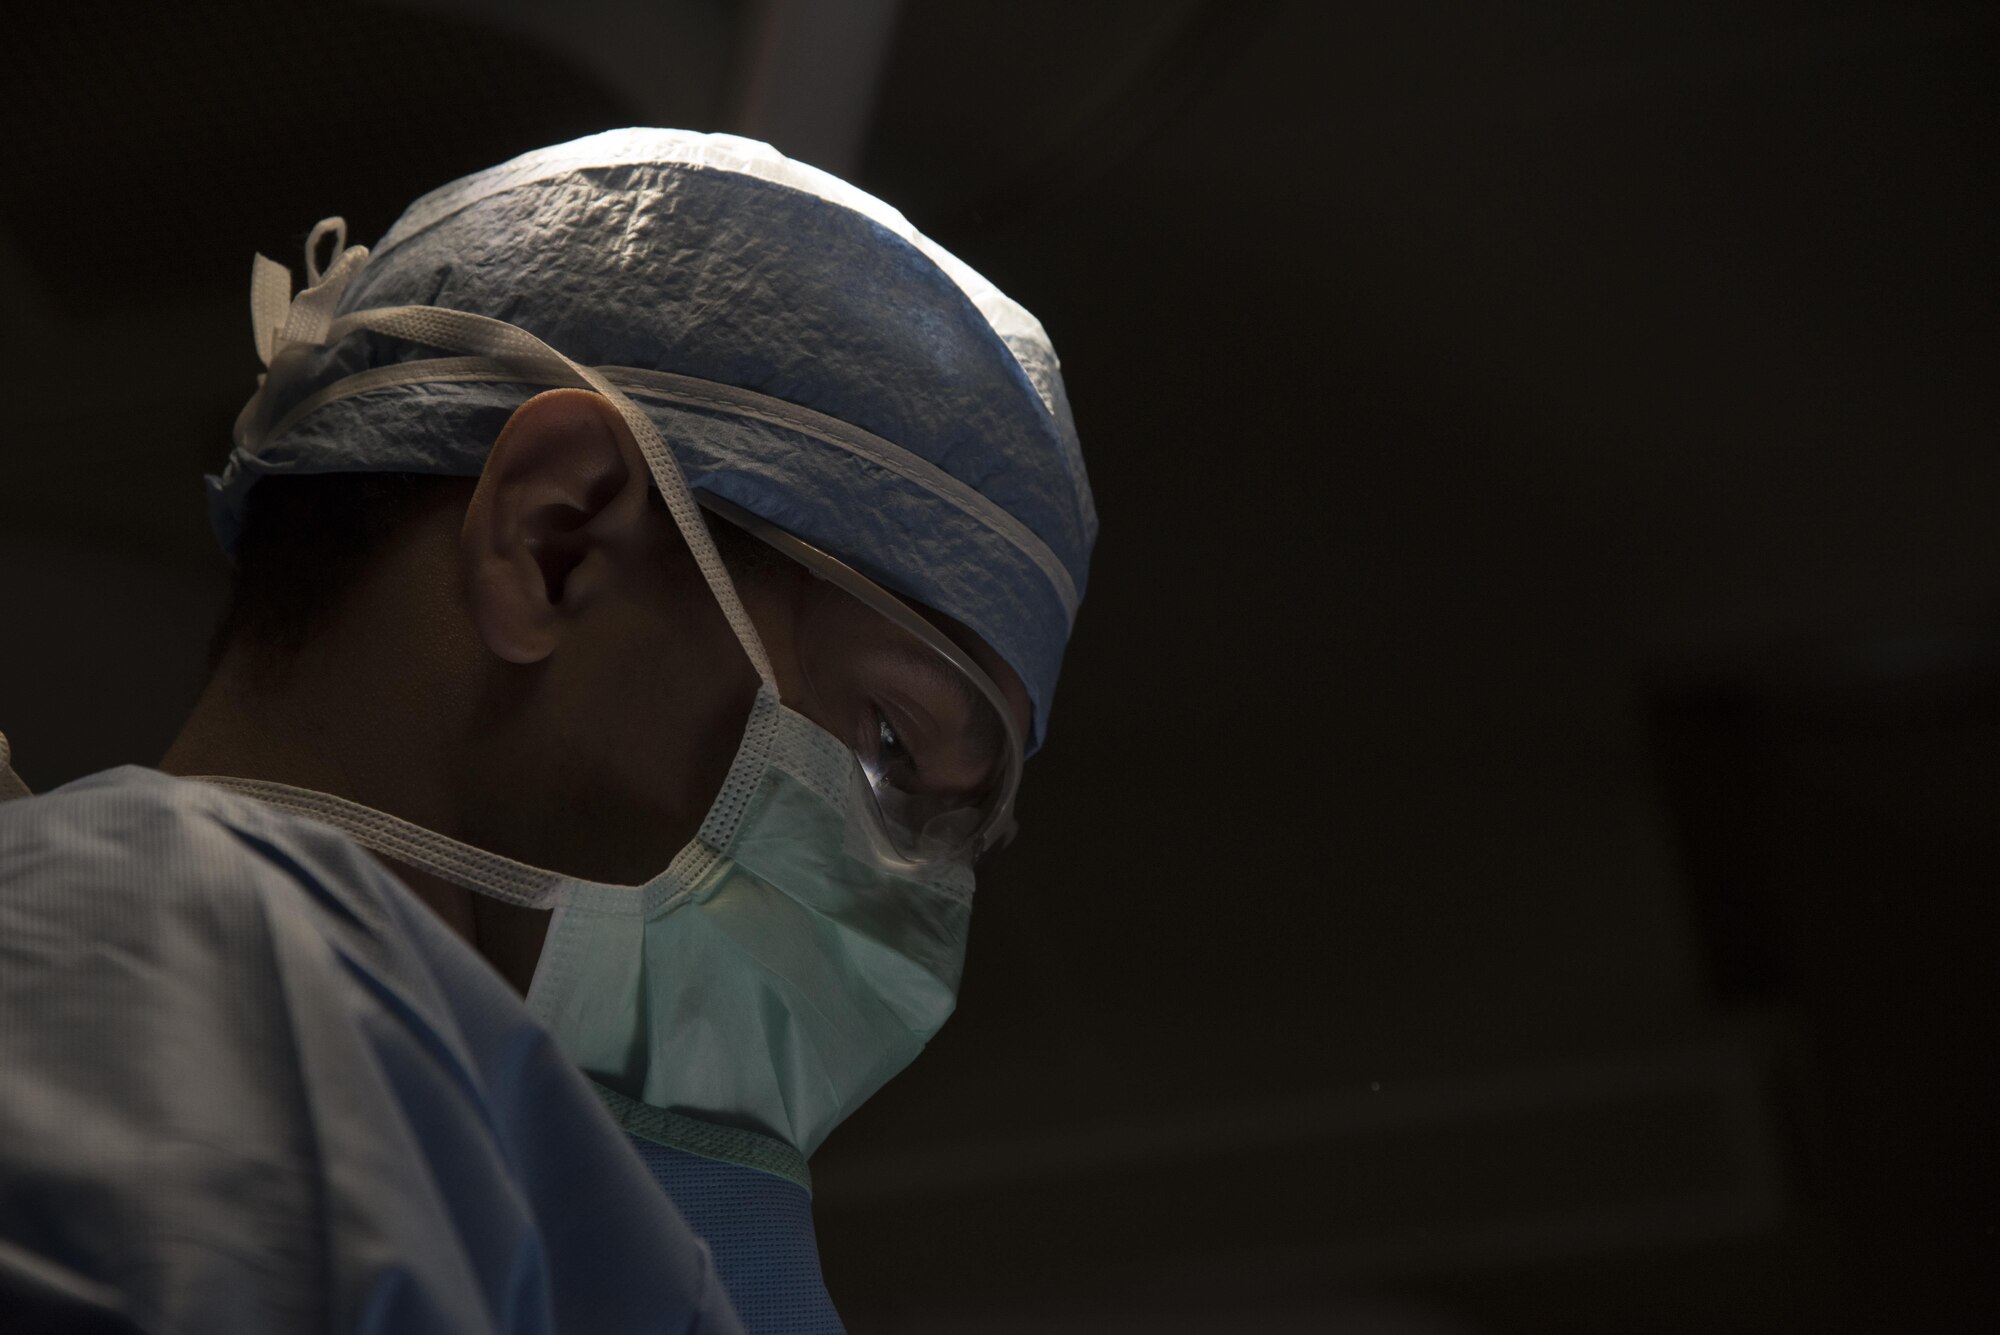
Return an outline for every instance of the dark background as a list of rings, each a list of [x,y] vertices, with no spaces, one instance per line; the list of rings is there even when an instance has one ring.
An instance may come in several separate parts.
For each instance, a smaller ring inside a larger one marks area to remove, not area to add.
[[[253,249],[297,267],[305,231],[335,211],[368,243],[421,191],[535,146],[630,122],[742,130],[857,179],[1042,316],[1062,354],[1105,526],[1047,750],[1029,768],[1022,841],[990,868],[959,1016],[923,1060],[837,1135],[814,1162],[828,1282],[856,1331],[1621,1332],[1992,1329],[1995,1318],[1995,890],[2000,887],[2000,454],[1995,453],[1994,10],[1952,3],[1191,3],[1186,0],[576,0],[563,6],[442,0],[313,7],[238,3],[51,6],[13,20],[0,55],[0,720],[33,787],[160,755],[191,701],[226,573],[207,536],[200,489],[255,372],[245,294]]]

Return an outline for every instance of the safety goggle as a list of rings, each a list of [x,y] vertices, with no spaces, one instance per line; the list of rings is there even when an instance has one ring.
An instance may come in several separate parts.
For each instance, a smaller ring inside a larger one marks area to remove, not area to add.
[[[972,857],[1010,841],[1016,828],[1012,812],[1025,752],[1015,716],[995,683],[960,646],[901,599],[830,554],[725,500],[697,492],[697,503],[805,568],[820,581],[802,609],[793,635],[809,699],[787,703],[838,737],[854,753],[870,794],[877,827],[896,856],[916,865]]]

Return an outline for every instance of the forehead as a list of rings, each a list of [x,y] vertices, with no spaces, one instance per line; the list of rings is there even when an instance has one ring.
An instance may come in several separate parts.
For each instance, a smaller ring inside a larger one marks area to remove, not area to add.
[[[1032,736],[1032,705],[1024,683],[1018,674],[984,639],[955,619],[924,604],[905,599],[910,607],[942,632],[970,657],[994,683],[1007,703],[1021,737],[1025,740]]]

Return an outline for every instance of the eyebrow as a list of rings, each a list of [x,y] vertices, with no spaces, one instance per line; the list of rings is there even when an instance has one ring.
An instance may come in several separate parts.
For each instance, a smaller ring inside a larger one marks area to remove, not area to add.
[[[941,685],[964,707],[965,713],[975,720],[974,741],[998,750],[1002,728],[992,703],[963,672],[932,648],[913,638],[900,638],[882,647],[888,655],[919,672],[934,683]]]

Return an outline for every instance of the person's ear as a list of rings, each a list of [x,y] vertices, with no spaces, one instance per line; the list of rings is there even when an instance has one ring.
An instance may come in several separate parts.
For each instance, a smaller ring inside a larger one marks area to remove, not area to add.
[[[481,639],[499,658],[523,664],[541,661],[555,649],[568,618],[618,579],[625,560],[643,543],[649,473],[628,426],[607,399],[586,389],[557,389],[538,394],[514,411],[492,448],[468,508],[459,547],[473,619]]]

